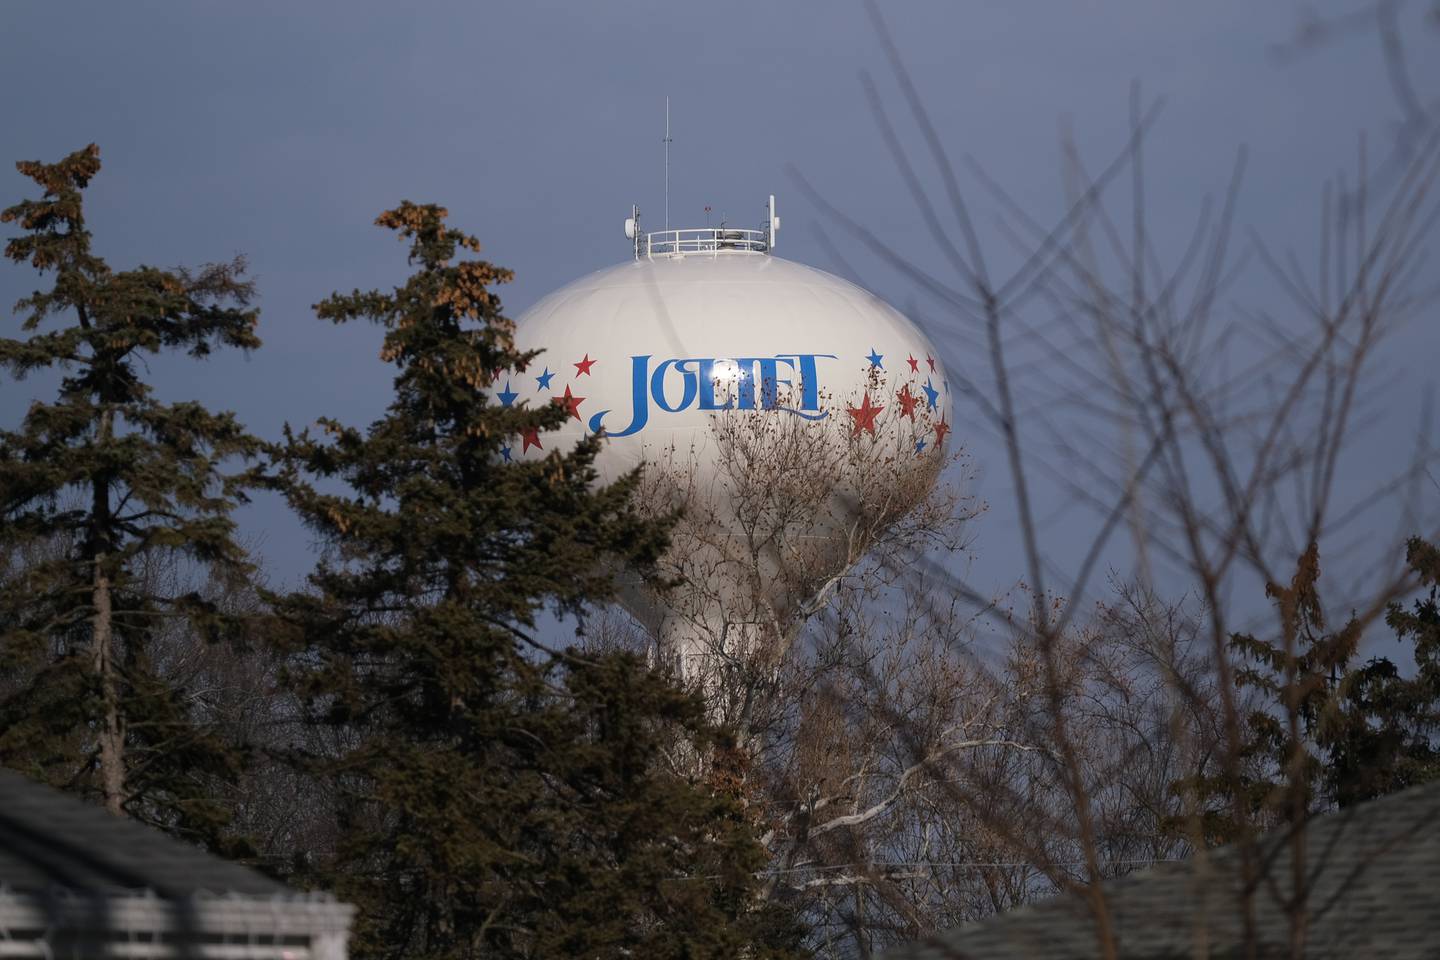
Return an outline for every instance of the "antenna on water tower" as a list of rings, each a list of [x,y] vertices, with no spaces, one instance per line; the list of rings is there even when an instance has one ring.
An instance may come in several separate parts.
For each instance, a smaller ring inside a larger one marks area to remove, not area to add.
[[[669,183],[669,164],[668,157],[670,144],[672,140],[670,133],[670,99],[667,95],[666,99],[665,122],[665,135],[663,139],[664,149],[664,184],[665,206],[665,228],[668,232],[669,226],[668,193]]]
[[[640,221],[640,212],[638,206],[632,204],[631,216],[624,222],[624,233],[627,239],[633,240],[634,257],[637,261],[640,257],[641,244]]]

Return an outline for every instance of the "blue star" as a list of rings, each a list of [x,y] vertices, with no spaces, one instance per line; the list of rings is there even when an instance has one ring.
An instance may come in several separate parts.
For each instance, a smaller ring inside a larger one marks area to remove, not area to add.
[[[550,382],[554,375],[545,367],[541,376],[537,377],[536,379],[540,389],[550,389]]]
[[[510,382],[507,378],[505,389],[496,395],[504,407],[511,407],[518,394],[511,391]]]
[[[922,388],[927,398],[927,407],[932,410],[936,409],[939,393],[934,389],[930,378],[927,377],[927,381]]]
[[[500,448],[500,452],[504,462],[508,463],[512,461],[512,451],[510,446],[506,445],[502,445]]]
[[[915,444],[915,450],[917,454],[923,453],[927,443],[923,440],[917,440]]]
[[[884,369],[882,363],[883,355],[878,354],[873,347],[867,358],[870,362],[872,368],[877,368]]]

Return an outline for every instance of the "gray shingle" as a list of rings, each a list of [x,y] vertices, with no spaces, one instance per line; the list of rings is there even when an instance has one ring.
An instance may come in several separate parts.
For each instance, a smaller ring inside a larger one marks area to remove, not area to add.
[[[1313,819],[1304,832],[1300,890],[1306,890],[1306,958],[1388,957],[1398,960],[1440,957],[1440,783],[1434,783]],[[1245,895],[1241,851],[1230,845],[1185,862],[1139,871],[1104,885],[1122,958],[1245,957]],[[941,958],[1076,958],[1100,955],[1092,912],[1080,896],[1063,896],[943,933],[931,940],[888,951],[884,960],[937,960]],[[1264,837],[1257,845],[1258,881],[1251,884],[1255,935],[1260,957],[1289,956],[1290,910],[1297,887],[1293,880],[1295,834],[1284,832]]]
[[[268,896],[293,892],[255,871],[223,860],[145,826],[113,816],[101,808],[29,780],[13,771],[0,770],[0,888],[22,894],[41,894],[63,890],[86,895],[102,895],[149,890],[168,898],[182,898],[198,892]]]

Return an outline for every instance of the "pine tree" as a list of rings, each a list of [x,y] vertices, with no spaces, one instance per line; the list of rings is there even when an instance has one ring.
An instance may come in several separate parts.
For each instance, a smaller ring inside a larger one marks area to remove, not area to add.
[[[339,791],[342,840],[313,876],[362,908],[354,949],[361,957],[762,957],[786,955],[796,931],[755,900],[763,852],[738,801],[724,791],[661,769],[666,745],[703,750],[711,735],[701,705],[632,656],[589,656],[551,649],[537,638],[536,616],[545,604],[571,615],[609,594],[614,565],[652,563],[664,545],[664,530],[641,519],[628,504],[637,477],[596,486],[597,438],[537,461],[506,463],[505,449],[518,435],[558,427],[567,409],[496,405],[487,394],[496,370],[521,369],[535,356],[517,354],[494,285],[509,280],[510,272],[460,254],[480,249],[476,239],[446,225],[443,208],[405,203],[376,220],[408,241],[415,272],[396,290],[335,295],[316,306],[319,317],[340,323],[364,318],[384,327],[382,358],[397,367],[388,414],[364,431],[322,419],[323,439],[289,430],[278,458],[280,482],[295,510],[330,549],[305,592],[274,600],[279,620],[288,626],[287,682],[330,750],[310,749],[304,767]]]
[[[19,301],[23,339],[0,339],[0,367],[18,381],[38,372],[59,374],[58,395],[50,402],[32,402],[17,430],[0,432],[0,553],[11,561],[0,582],[0,672],[7,678],[0,704],[0,763],[100,798],[112,812],[123,812],[198,839],[217,842],[227,813],[210,798],[209,777],[233,778],[240,756],[194,718],[185,690],[175,687],[152,660],[150,641],[157,632],[182,621],[200,637],[219,639],[230,625],[212,604],[190,589],[173,589],[147,571],[179,562],[212,576],[245,577],[249,568],[228,514],[244,499],[246,473],[226,474],[226,461],[258,455],[260,446],[229,413],[212,413],[196,402],[162,403],[142,378],[145,356],[180,350],[199,360],[220,346],[251,350],[259,345],[243,260],[196,270],[141,268],[116,272],[94,253],[83,210],[83,191],[100,170],[99,151],[93,144],[55,163],[21,162],[16,167],[44,190],[40,199],[25,200],[0,212],[0,222],[17,223],[23,232],[6,242],[5,257],[54,277],[53,286]]]
[[[1417,670],[1406,677],[1389,657],[1375,657],[1357,664],[1361,631],[1353,617],[1337,630],[1328,629],[1318,589],[1320,570],[1318,548],[1313,543],[1300,558],[1290,586],[1268,585],[1266,594],[1276,602],[1282,635],[1278,642],[1246,634],[1232,635],[1230,645],[1242,664],[1235,672],[1237,687],[1258,694],[1245,719],[1246,735],[1239,760],[1246,807],[1257,822],[1292,821],[1326,808],[1349,806],[1440,777],[1440,623],[1440,550],[1416,537],[1407,544],[1407,563],[1426,593],[1408,609],[1397,603],[1388,608],[1386,620],[1400,642],[1410,641]],[[1207,799],[1206,832],[1214,840],[1232,839],[1238,830],[1228,798],[1231,786],[1227,775],[1199,777],[1186,784]]]
[[[1331,788],[1341,806],[1381,796],[1409,786],[1440,779],[1440,665],[1440,548],[1418,537],[1407,542],[1406,560],[1423,593],[1408,606],[1393,602],[1387,610],[1386,623],[1395,633],[1397,642],[1409,644],[1416,667],[1415,674],[1405,677],[1389,658],[1376,657],[1348,672],[1338,692],[1339,709],[1320,734],[1330,750]]]
[[[1291,822],[1301,820],[1330,800],[1325,791],[1324,753],[1329,745],[1320,737],[1336,712],[1338,685],[1355,657],[1362,632],[1353,617],[1337,630],[1329,630],[1319,590],[1320,564],[1318,545],[1312,542],[1298,560],[1290,585],[1267,583],[1266,594],[1275,603],[1280,635],[1275,641],[1237,632],[1230,639],[1230,647],[1243,663],[1235,672],[1237,686],[1258,692],[1258,703],[1245,718],[1248,732],[1246,756],[1262,764],[1252,784],[1252,806],[1262,821],[1267,815]]]

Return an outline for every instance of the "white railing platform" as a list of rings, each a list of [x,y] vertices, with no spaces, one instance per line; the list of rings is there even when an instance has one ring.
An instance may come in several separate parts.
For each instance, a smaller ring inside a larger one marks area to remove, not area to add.
[[[724,227],[680,229],[648,232],[638,237],[635,244],[635,257],[682,256],[690,254],[712,254],[726,252],[766,253],[772,244],[767,231]]]

